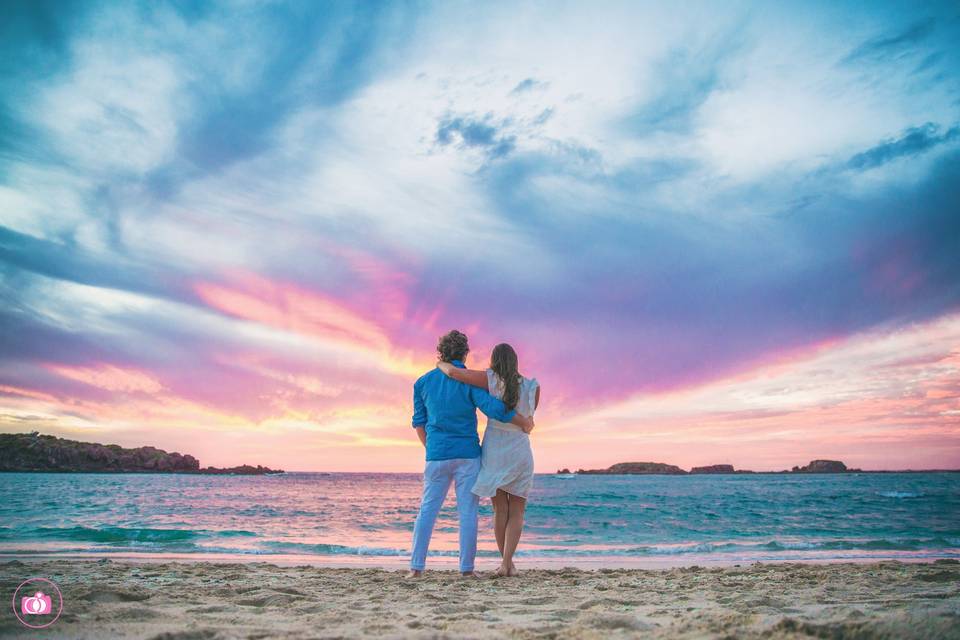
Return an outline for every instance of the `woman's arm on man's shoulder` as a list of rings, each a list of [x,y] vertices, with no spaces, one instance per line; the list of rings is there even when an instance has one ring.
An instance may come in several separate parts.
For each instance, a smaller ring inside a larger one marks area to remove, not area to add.
[[[455,365],[447,362],[439,362],[437,366],[444,374],[451,378],[470,385],[484,389],[489,391],[486,372],[482,371],[456,367]]]

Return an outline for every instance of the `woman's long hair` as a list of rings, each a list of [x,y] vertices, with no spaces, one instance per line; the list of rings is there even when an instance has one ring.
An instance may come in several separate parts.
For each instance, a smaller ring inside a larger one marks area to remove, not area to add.
[[[518,358],[514,349],[508,343],[502,343],[495,346],[491,353],[490,367],[499,378],[503,386],[503,393],[502,400],[509,410],[515,409],[519,401],[520,387],[520,375],[518,371]]]

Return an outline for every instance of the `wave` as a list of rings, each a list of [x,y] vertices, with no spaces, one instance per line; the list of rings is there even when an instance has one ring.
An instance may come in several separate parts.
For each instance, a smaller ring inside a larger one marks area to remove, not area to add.
[[[732,542],[709,542],[594,549],[546,548],[521,550],[523,556],[653,556],[747,554],[768,553],[848,551],[944,551],[960,552],[960,540],[952,538],[913,539],[829,540],[812,541],[792,540],[772,540],[754,543]]]
[[[734,542],[708,542],[656,545],[595,549],[545,548],[523,550],[523,555],[544,556],[662,556],[703,554],[770,553],[808,551],[812,552],[835,551],[917,551],[956,550],[960,549],[959,540],[950,538],[925,538],[923,539],[864,539],[807,541],[799,540],[772,540],[754,543]]]
[[[876,495],[883,497],[902,499],[907,498],[917,498],[922,497],[926,494],[906,491],[883,491],[879,492],[876,492]]]
[[[100,543],[175,543],[190,542],[201,538],[216,537],[256,537],[257,533],[241,530],[199,530],[109,526],[99,528],[76,526],[64,528],[43,527],[21,530],[6,528],[0,531],[0,539],[7,540],[59,540]]]
[[[68,540],[107,543],[134,542],[155,542],[155,543],[188,541],[197,537],[199,533],[188,529],[131,528],[119,527],[110,527],[96,528],[78,526],[69,528],[38,527],[34,531],[37,536],[44,539]]]
[[[755,544],[731,542],[719,543],[695,543],[676,545],[652,545],[624,547],[590,548],[550,547],[519,549],[518,554],[528,557],[652,556],[805,551],[920,551],[959,548],[955,540],[935,538],[911,540],[839,540],[814,542],[773,540]],[[254,552],[266,554],[349,555],[388,557],[409,555],[409,549],[328,544],[314,544],[270,541],[262,543],[263,549]],[[431,550],[429,555],[455,557],[458,552],[454,550]],[[478,550],[478,556],[498,556],[496,551]]]
[[[0,541],[22,546],[34,542],[47,547],[58,547],[57,542],[88,543],[91,549],[144,547],[192,552],[222,551],[226,553],[387,556],[401,556],[410,553],[406,548],[298,542],[294,539],[266,539],[253,531],[228,529],[221,530],[108,526],[97,527],[76,526],[70,527],[0,528]],[[758,552],[769,553],[805,551],[912,551],[960,548],[960,538],[934,535],[926,537],[822,538],[773,538],[746,540],[698,541],[671,543],[603,545],[579,544],[575,541],[526,547],[524,555],[577,556],[606,555],[641,556],[747,553]],[[456,555],[455,551],[437,551],[436,555]],[[228,547],[217,545],[219,540]]]
[[[281,555],[387,557],[405,557],[409,555],[409,548],[362,546],[270,540],[254,540],[242,547],[226,547],[215,544],[215,537],[253,536],[252,532],[240,531],[215,532],[159,529],[126,529],[118,527],[99,529],[76,527],[71,529],[40,529],[47,533],[45,540],[98,543],[93,546],[66,545],[61,548],[21,549],[22,543],[0,544],[0,553],[42,553],[174,551],[184,553],[213,553],[266,556]],[[560,558],[685,556],[690,555],[765,557],[811,553],[820,557],[829,552],[936,552],[960,556],[960,539],[935,537],[910,539],[771,540],[752,542],[696,542],[677,544],[595,547],[528,547],[517,552],[524,557]],[[432,550],[429,555],[435,557],[457,557],[457,550]],[[491,550],[478,550],[478,557],[496,557],[498,552]]]
[[[362,546],[353,546],[318,543],[304,543],[273,541],[267,541],[262,543],[266,553],[298,555],[302,554],[313,555],[343,555],[376,556],[386,557],[391,556],[409,556],[409,549]],[[442,556],[447,555],[456,556],[458,551],[432,551],[429,555]]]

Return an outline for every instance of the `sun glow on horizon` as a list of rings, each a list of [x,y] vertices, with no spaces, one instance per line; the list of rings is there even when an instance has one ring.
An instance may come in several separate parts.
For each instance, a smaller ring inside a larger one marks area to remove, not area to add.
[[[900,444],[913,442],[913,467],[948,468],[956,458],[960,424],[960,314],[901,330],[880,330],[792,354],[715,381],[674,390],[639,394],[597,408],[565,406],[559,411],[547,404],[539,415],[536,436],[538,471],[547,472],[560,467],[602,467],[628,459],[663,461],[684,467],[733,462],[739,469],[776,470],[819,457],[842,458],[852,466],[902,468]],[[399,375],[395,397],[375,405],[351,400],[349,390],[331,387],[319,379],[301,380],[270,373],[277,382],[304,391],[314,399],[315,407],[292,409],[277,395],[264,419],[256,420],[207,410],[186,399],[168,395],[158,398],[160,382],[105,363],[95,368],[49,367],[57,375],[113,394],[111,399],[70,401],[34,390],[0,387],[4,428],[18,426],[80,438],[121,438],[125,445],[198,442],[208,463],[222,466],[239,465],[244,451],[258,451],[257,463],[300,470],[415,471],[418,467],[417,444],[409,427],[409,377]],[[292,450],[275,451],[270,444],[278,439],[299,444]],[[90,412],[86,426],[70,425],[69,415]],[[44,413],[35,420],[14,418],[34,409]],[[337,407],[321,408],[324,400],[345,402]],[[149,443],[135,440],[147,433],[157,434]],[[390,453],[399,446],[402,457]],[[242,447],[235,439],[243,432]]]

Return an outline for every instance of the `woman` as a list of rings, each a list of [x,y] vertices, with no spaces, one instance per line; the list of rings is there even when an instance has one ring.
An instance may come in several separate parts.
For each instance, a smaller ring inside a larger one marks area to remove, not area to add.
[[[510,423],[488,419],[482,445],[481,470],[472,491],[479,496],[491,498],[494,510],[494,524],[496,541],[503,560],[497,571],[498,576],[518,576],[513,559],[522,531],[526,501],[533,482],[533,458],[528,432]],[[437,365],[448,376],[459,381],[488,390],[491,395],[503,401],[506,406],[527,417],[532,417],[540,399],[540,388],[536,379],[525,378],[519,374],[517,353],[508,343],[496,345],[491,354],[490,367],[485,371],[460,368],[444,361]]]

